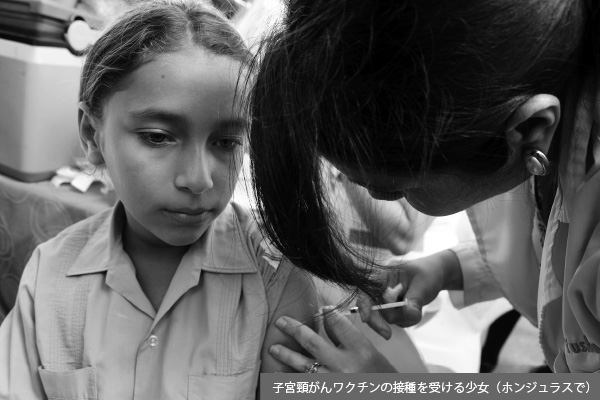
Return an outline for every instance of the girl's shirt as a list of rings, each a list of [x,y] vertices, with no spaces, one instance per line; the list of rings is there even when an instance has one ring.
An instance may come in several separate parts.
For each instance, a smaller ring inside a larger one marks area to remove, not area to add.
[[[558,189],[542,243],[541,224],[537,216],[532,182],[528,181],[509,192],[474,206],[469,214],[479,246],[479,252],[467,244],[456,249],[463,271],[465,290],[464,300],[466,304],[493,298],[503,294],[512,302],[515,308],[540,328],[540,343],[548,364],[556,372],[600,372],[600,100],[600,93],[594,79],[589,81],[572,110],[564,110],[563,130],[571,133],[563,137]]]
[[[251,217],[234,204],[230,204],[198,242],[192,245],[181,261],[159,309],[154,309],[138,284],[134,267],[122,245],[121,233],[124,220],[124,211],[120,203],[113,209],[78,223],[37,248],[24,271],[16,305],[0,330],[0,398],[23,399],[47,398],[64,399],[254,399],[263,350],[263,373],[278,367],[267,355],[268,341],[280,341],[276,327],[268,328],[278,315],[285,314],[305,321],[316,311],[312,305],[316,304],[310,279],[268,249]]]

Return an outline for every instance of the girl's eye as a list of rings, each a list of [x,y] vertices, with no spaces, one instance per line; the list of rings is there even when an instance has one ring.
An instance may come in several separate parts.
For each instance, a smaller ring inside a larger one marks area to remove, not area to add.
[[[241,146],[241,140],[237,139],[227,138],[221,138],[223,139],[219,139],[214,142],[215,145],[226,150],[232,150],[238,146]]]
[[[167,144],[167,143],[172,141],[171,137],[169,135],[161,133],[155,132],[142,133],[141,138],[150,145],[154,146],[158,146]]]

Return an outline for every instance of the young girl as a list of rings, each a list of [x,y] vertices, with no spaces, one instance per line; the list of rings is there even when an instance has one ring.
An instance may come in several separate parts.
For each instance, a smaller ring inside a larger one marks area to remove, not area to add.
[[[246,120],[237,110],[235,91],[238,76],[248,55],[240,37],[217,11],[194,2],[159,1],[137,7],[118,20],[89,51],[82,75],[79,114],[81,142],[91,164],[106,166],[120,201],[113,209],[76,224],[36,249],[23,275],[16,305],[0,329],[0,399],[239,399],[254,398],[259,371],[286,371],[285,365],[273,360],[265,349],[274,341],[284,340],[280,331],[271,327],[275,317],[283,313],[304,321],[314,314],[315,299],[310,280],[268,249],[252,219],[243,209],[229,202],[239,171]]]
[[[600,372],[600,66],[600,2],[593,0],[497,0],[415,1],[299,0],[291,2],[282,29],[269,39],[252,94],[251,155],[267,154],[252,164],[260,214],[268,232],[284,255],[294,259],[295,264],[328,280],[360,288],[380,302],[385,287],[396,287],[408,306],[384,313],[391,321],[406,326],[419,322],[422,306],[433,300],[441,289],[464,289],[464,304],[506,296],[520,313],[540,327],[540,343],[549,366],[556,372]],[[332,220],[319,172],[319,157],[325,157],[354,183],[366,188],[375,199],[396,200],[405,197],[412,206],[428,215],[445,215],[468,209],[478,242],[407,264],[395,259],[381,281],[353,263]],[[287,319],[286,331],[311,344],[312,360],[277,346],[272,351],[299,370],[316,360],[327,366],[319,371],[367,370],[370,365],[360,348],[350,357],[339,357],[339,349],[313,338],[311,331]]]

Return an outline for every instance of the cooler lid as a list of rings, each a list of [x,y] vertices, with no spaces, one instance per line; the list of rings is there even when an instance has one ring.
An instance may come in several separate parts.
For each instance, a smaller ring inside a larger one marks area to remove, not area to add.
[[[96,18],[85,12],[59,4],[50,0],[0,0],[0,37],[6,39],[39,46],[70,47],[65,38],[65,33],[72,21],[81,20],[97,23]]]

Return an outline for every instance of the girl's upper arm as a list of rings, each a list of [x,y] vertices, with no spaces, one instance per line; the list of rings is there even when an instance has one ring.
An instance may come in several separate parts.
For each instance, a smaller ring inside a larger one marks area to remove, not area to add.
[[[290,273],[283,289],[279,303],[267,328],[261,354],[262,361],[261,366],[261,372],[297,372],[290,367],[275,359],[269,352],[269,348],[274,344],[281,344],[291,349],[302,353],[306,353],[299,344],[290,337],[282,332],[276,327],[275,323],[280,316],[289,316],[299,321],[305,322],[307,326],[315,329],[314,315],[318,312],[318,301],[314,285],[311,277],[306,273],[294,267]]]

